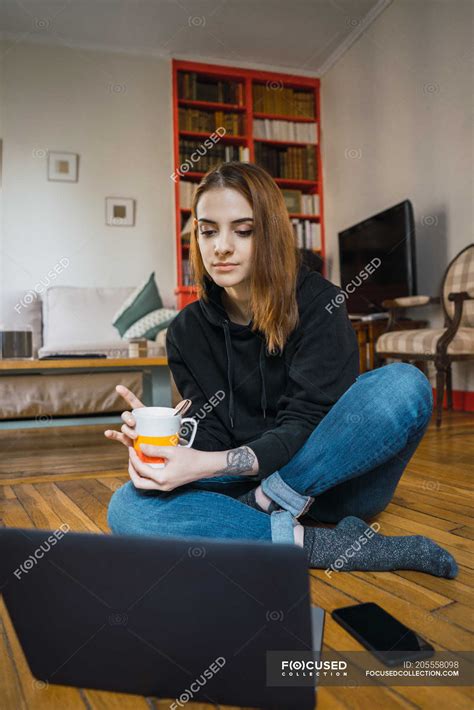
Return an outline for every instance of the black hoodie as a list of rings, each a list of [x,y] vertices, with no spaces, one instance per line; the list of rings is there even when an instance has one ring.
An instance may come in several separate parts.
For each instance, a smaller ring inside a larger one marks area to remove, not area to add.
[[[205,287],[209,302],[200,299],[181,310],[168,327],[166,340],[169,366],[181,397],[192,399],[192,406],[185,415],[195,417],[199,423],[193,447],[199,450],[216,451],[232,449],[244,444],[249,446],[257,456],[259,464],[258,478],[265,478],[289,461],[336,402],[353,383],[359,373],[359,358],[357,338],[349,319],[341,289],[302,263],[298,271],[296,292],[300,321],[288,339],[282,353],[274,355],[268,353],[262,332],[251,332],[251,323],[246,326],[231,322],[221,301],[222,288],[206,276]]]

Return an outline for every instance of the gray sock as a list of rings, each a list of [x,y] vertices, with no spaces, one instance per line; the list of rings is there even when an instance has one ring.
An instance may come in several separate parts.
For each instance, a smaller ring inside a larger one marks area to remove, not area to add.
[[[399,569],[418,570],[442,577],[453,578],[458,575],[458,566],[452,555],[429,538],[420,535],[404,536],[387,536],[374,532],[365,521],[353,516],[348,516],[341,520],[334,529],[305,527],[304,532],[304,548],[307,553],[310,567],[328,569],[335,571],[361,570],[384,571]]]
[[[270,514],[274,511],[281,509],[279,505],[272,500],[269,505],[269,509],[265,510],[257,503],[255,495],[255,488],[236,498],[240,501],[262,512],[266,512]]]

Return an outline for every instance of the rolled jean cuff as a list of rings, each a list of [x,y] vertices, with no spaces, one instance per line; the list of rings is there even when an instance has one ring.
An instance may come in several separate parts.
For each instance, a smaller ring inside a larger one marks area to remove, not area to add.
[[[276,503],[285,510],[290,512],[296,519],[306,513],[314,501],[313,497],[300,494],[290,487],[281,477],[278,471],[277,471],[261,481],[261,487],[264,493]]]
[[[280,510],[272,512],[270,516],[272,542],[276,543],[291,544],[295,544],[293,529],[296,524],[296,522],[289,511]]]

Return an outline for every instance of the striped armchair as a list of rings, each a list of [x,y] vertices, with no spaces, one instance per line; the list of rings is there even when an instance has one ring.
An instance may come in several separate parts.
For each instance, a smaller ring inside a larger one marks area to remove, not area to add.
[[[422,364],[428,361],[433,361],[436,369],[436,387],[437,391],[436,412],[436,426],[441,426],[444,391],[446,382],[448,409],[452,409],[452,381],[451,362],[456,361],[474,359],[474,242],[460,252],[449,264],[443,277],[440,297],[420,296],[398,298],[384,301],[382,305],[389,310],[390,316],[386,330],[377,340],[375,348],[379,361],[389,358],[400,359],[406,362],[412,361]],[[412,307],[418,307],[433,303],[442,304],[444,316],[444,328],[426,328],[418,330],[406,330],[390,331],[400,310]]]

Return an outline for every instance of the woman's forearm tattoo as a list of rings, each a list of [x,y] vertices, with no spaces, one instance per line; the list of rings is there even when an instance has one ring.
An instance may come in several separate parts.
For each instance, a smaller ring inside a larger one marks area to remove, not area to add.
[[[244,446],[228,451],[227,454],[227,465],[222,469],[215,472],[215,475],[224,474],[244,474],[252,471],[253,465],[256,459],[255,453],[248,447]]]

